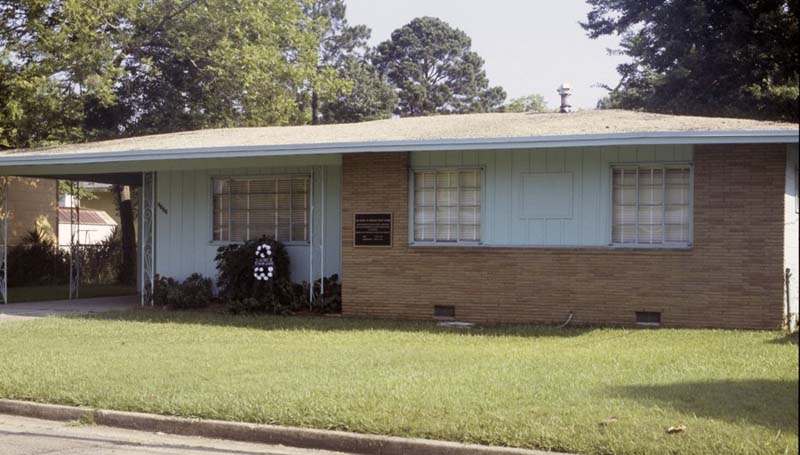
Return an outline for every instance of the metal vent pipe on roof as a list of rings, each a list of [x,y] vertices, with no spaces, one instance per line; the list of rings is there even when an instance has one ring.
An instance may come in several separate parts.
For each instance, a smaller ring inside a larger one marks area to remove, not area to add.
[[[571,86],[569,82],[564,82],[558,87],[557,91],[561,97],[561,103],[559,111],[561,113],[567,113],[571,112],[572,107],[568,102],[568,97],[572,95],[572,90]]]

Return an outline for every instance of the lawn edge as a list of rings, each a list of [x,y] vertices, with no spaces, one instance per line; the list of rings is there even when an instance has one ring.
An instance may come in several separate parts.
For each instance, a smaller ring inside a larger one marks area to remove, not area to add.
[[[0,413],[58,421],[85,421],[104,426],[152,432],[269,444],[311,449],[345,452],[364,455],[395,455],[414,454],[447,455],[568,455],[554,452],[470,444],[414,438],[374,435],[337,431],[213,420],[193,419],[161,415],[39,403],[18,400],[0,399]]]

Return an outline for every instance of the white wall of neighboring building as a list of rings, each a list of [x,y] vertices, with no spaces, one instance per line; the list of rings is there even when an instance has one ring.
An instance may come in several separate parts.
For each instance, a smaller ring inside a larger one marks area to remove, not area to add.
[[[81,245],[93,245],[98,244],[110,237],[113,231],[116,226],[111,224],[101,225],[80,224],[79,228],[76,227],[78,238]],[[70,247],[72,232],[72,225],[65,223],[60,223],[58,227],[58,233],[59,247],[66,248]]]
[[[793,322],[795,328],[797,323],[797,315],[799,311],[798,300],[800,269],[800,259],[799,236],[800,238],[798,207],[798,168],[800,161],[797,144],[789,144],[787,152],[785,206],[784,264],[786,269],[789,269],[792,274],[788,288],[789,300],[789,311],[794,315]]]

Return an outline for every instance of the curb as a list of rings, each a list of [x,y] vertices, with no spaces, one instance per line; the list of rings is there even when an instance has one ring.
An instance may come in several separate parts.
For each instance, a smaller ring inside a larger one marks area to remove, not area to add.
[[[98,425],[135,430],[268,444],[310,449],[344,452],[363,455],[407,455],[411,454],[428,455],[568,455],[551,452],[460,443],[422,439],[372,435],[347,432],[212,420],[192,419],[141,413],[117,411],[0,399],[0,414],[8,414],[49,420],[64,421],[87,419]]]

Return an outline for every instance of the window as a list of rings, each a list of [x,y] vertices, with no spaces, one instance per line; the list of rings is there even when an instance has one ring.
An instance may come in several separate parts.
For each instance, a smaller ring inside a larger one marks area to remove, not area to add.
[[[308,242],[310,176],[272,176],[267,177],[225,178],[213,179],[213,240],[236,242],[259,238],[263,235],[270,236],[282,242]]]
[[[613,209],[612,244],[691,244],[691,168],[687,166],[620,166],[613,168]]]
[[[461,169],[459,170],[427,170],[414,172],[414,242],[479,242],[481,230],[481,171],[477,169]]]

